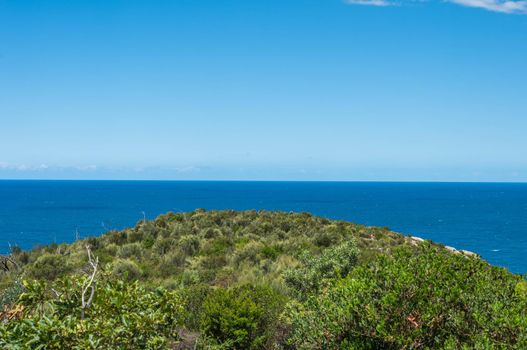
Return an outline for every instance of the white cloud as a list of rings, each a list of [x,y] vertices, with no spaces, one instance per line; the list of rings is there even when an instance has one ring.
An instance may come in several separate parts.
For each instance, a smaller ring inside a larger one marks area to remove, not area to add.
[[[527,14],[527,1],[523,0],[515,1],[489,0],[447,0],[453,3],[464,6],[471,7],[480,8],[495,12],[507,13],[512,14]]]
[[[95,165],[86,165],[84,166],[79,166],[75,167],[76,170],[83,171],[94,171],[98,169],[99,168]]]
[[[46,164],[35,165],[17,164],[13,164],[4,162],[0,162],[0,170],[5,170],[26,171],[34,171],[45,170],[49,168],[50,167]]]
[[[527,0],[441,0],[443,1],[452,3],[463,6],[483,9],[495,12],[511,14],[527,14]],[[381,7],[392,6],[396,6],[413,3],[417,1],[423,2],[432,1],[434,0],[404,0],[400,1],[390,0],[345,0],[346,3],[352,5],[364,5]]]
[[[178,173],[199,172],[201,170],[199,167],[193,166],[185,166],[187,167],[175,168],[175,171]]]
[[[4,162],[0,162],[0,172],[13,172],[28,173],[35,172],[62,173],[66,172],[77,173],[93,173],[100,172],[104,173],[109,172],[129,171],[141,173],[147,172],[181,174],[194,173],[198,173],[202,171],[202,168],[194,165],[175,167],[158,166],[150,167],[133,167],[129,168],[125,167],[103,167],[95,165],[79,165],[75,166],[71,165],[58,165],[36,164],[19,164]]]
[[[32,172],[36,171],[57,170],[71,170],[84,172],[91,171],[95,171],[99,169],[96,165],[76,166],[57,166],[45,164],[17,164],[4,162],[0,162],[0,170],[9,171]]]
[[[352,5],[359,5],[372,6],[383,7],[390,6],[394,6],[398,5],[398,3],[390,1],[382,0],[346,0],[346,3]]]

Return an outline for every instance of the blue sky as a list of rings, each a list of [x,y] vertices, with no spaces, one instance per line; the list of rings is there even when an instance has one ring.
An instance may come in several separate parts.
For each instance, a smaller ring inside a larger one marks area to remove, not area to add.
[[[0,178],[139,179],[375,180],[410,181],[527,181],[527,1],[467,0],[438,1],[354,0],[285,0],[57,1],[0,1]]]

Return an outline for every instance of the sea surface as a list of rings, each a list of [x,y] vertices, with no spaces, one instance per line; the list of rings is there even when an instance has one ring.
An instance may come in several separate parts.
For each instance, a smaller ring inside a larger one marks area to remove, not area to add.
[[[518,273],[527,273],[527,184],[499,183],[410,183],[356,182],[236,182],[192,181],[18,181],[0,180],[0,252],[7,252],[10,243],[28,249],[38,245],[73,241],[77,237],[97,235],[111,229],[121,229],[135,224],[145,216],[150,219],[169,211],[191,211],[197,208],[212,209],[257,209],[307,212],[333,219],[340,219],[373,226],[384,226],[401,233],[418,236],[458,248],[477,252],[490,262]]]

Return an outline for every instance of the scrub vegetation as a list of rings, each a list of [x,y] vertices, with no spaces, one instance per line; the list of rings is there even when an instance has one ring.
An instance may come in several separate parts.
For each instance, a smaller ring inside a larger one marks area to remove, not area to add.
[[[0,348],[7,349],[521,349],[527,348],[527,284],[524,277],[490,265],[478,257],[453,253],[432,242],[420,242],[383,228],[369,227],[317,217],[309,214],[259,211],[213,211],[198,210],[188,213],[168,213],[152,221],[141,221],[135,227],[65,244],[55,244],[26,251],[13,247],[11,254],[2,258],[0,278],[0,302],[3,306],[0,325]]]

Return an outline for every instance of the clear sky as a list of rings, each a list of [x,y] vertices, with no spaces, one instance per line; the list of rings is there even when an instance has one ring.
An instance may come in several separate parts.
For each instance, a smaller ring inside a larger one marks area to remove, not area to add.
[[[0,0],[0,178],[141,179],[206,179],[460,181],[527,181],[527,1],[469,0],[432,1],[351,0],[202,0],[140,1],[128,0],[52,1]]]

